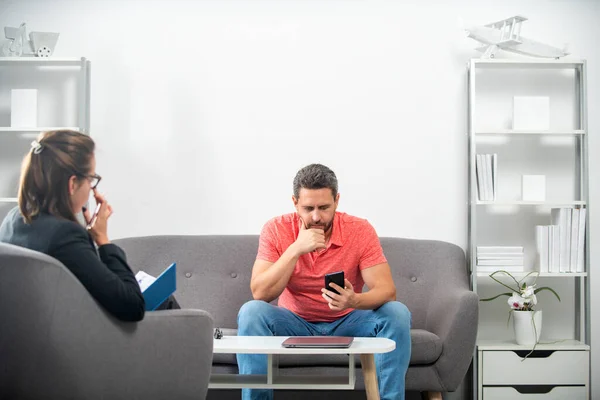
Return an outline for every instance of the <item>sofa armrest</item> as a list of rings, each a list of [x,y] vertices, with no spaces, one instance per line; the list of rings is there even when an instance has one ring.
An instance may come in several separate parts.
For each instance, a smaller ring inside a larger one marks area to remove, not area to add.
[[[175,395],[179,399],[198,399],[206,396],[213,355],[213,319],[206,311],[187,309],[150,312],[146,313],[146,317],[135,326],[130,346],[136,347],[127,353],[135,359],[131,372],[131,385],[135,390],[132,396],[122,396],[134,398],[169,398]]]
[[[471,290],[457,289],[435,297],[430,303],[427,312],[427,329],[438,336],[442,342],[442,352],[435,364],[440,380],[447,391],[453,391],[457,389],[469,367],[472,358],[476,340],[478,325],[478,296]]]
[[[101,400],[106,399],[201,399],[206,396],[212,361],[213,343],[213,318],[205,311],[191,309],[147,312],[144,320],[137,322],[126,322],[117,319],[99,304],[68,269],[52,257],[16,246],[0,243],[0,313],[3,322],[0,326],[0,398],[36,399],[41,398]],[[23,292],[36,295],[24,296]]]
[[[206,311],[189,309],[147,312],[143,320],[135,323],[118,321],[114,319],[95,319],[83,329],[84,333],[80,330],[74,333],[68,341],[64,343],[64,353],[71,354],[69,364],[76,368],[71,379],[86,386],[85,391],[92,398],[122,398],[159,399],[175,398],[180,399],[200,399],[206,396],[212,363],[213,343],[213,319]],[[74,389],[67,385],[63,390],[56,388],[58,393],[72,393]],[[88,349],[82,352],[83,347]]]

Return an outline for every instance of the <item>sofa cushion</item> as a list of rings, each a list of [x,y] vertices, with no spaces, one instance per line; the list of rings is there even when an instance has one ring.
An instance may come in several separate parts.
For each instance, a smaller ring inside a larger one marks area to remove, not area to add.
[[[433,363],[439,358],[442,348],[442,344],[440,338],[436,335],[430,332],[420,329],[411,329],[411,365],[420,365]],[[348,355],[291,355],[289,356],[279,356],[279,367],[302,366],[344,366],[348,365]],[[235,354],[213,354],[213,364],[222,364],[229,365],[237,363]],[[237,335],[237,329],[221,329],[226,336],[233,336]],[[360,357],[355,357],[356,365],[360,367]]]
[[[177,262],[177,290],[174,295],[182,308],[190,308],[206,310],[213,316],[215,327],[228,327],[237,326],[237,314],[242,305],[253,298],[250,289],[251,270],[258,250],[258,235],[233,235],[229,236],[157,236],[128,238],[112,241],[125,250],[129,264],[134,272],[142,270],[156,277],[172,262]]]

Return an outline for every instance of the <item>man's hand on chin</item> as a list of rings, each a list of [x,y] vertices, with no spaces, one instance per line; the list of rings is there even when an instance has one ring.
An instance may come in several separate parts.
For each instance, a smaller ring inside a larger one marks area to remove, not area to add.
[[[352,284],[345,278],[345,288],[341,288],[338,284],[332,283],[329,285],[341,294],[337,294],[332,291],[325,289],[326,288],[321,289],[322,293],[322,297],[327,301],[330,309],[336,311],[341,311],[350,308],[356,308],[355,306],[357,298],[357,294],[354,292]]]
[[[317,250],[326,248],[325,241],[325,235],[323,229],[313,228],[308,229],[305,225],[303,221],[301,220],[300,230],[297,238],[294,244],[298,250],[299,255],[306,254]]]

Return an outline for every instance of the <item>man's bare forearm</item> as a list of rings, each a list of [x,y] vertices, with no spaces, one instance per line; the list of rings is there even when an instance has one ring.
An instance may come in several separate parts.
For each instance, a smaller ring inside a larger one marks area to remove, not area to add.
[[[357,293],[355,297],[355,303],[352,307],[356,309],[367,310],[371,310],[375,309],[388,302],[396,300],[396,292],[395,287],[383,287],[379,288],[374,288],[365,293]]]
[[[252,293],[255,300],[261,300],[269,302],[277,298],[282,293],[289,281],[300,255],[292,243],[275,263],[252,279],[251,286]]]

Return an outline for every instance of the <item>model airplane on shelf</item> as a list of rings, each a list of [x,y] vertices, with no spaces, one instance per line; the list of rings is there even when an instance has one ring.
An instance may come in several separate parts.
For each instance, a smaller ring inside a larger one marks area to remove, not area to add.
[[[4,28],[6,39],[4,42],[0,41],[0,56],[9,57],[31,56],[44,57],[48,57],[52,55],[60,33],[48,32],[31,32],[28,39],[26,32],[26,24],[22,23],[19,28],[9,27]]]
[[[537,57],[558,59],[569,54],[566,50],[555,47],[520,36],[522,22],[528,19],[521,16],[512,17],[482,26],[471,27],[466,29],[469,37],[474,39],[484,45],[476,49],[483,52],[482,58],[493,58],[499,49],[520,54]]]

